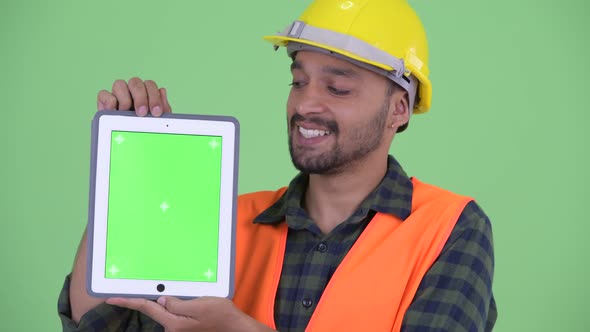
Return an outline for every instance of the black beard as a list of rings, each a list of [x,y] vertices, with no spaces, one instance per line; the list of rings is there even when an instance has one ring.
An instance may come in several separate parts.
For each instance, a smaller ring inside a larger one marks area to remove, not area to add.
[[[322,159],[316,159],[298,160],[295,156],[296,154],[293,148],[291,137],[289,135],[289,150],[292,162],[295,168],[301,172],[307,174],[333,174],[338,172],[334,165],[338,163],[338,157],[341,153],[340,149],[337,145],[333,152],[334,153],[329,154]]]
[[[329,151],[323,154],[319,157],[304,157],[304,151],[295,151],[292,140],[292,136],[298,134],[298,130],[296,122],[305,120],[309,123],[314,123],[329,129],[332,135],[337,138],[339,134],[339,128],[337,123],[332,120],[327,120],[315,117],[306,118],[299,114],[294,114],[290,121],[289,150],[292,162],[295,168],[306,174],[318,174],[329,175],[339,173],[355,162],[361,159],[369,153],[375,150],[380,146],[384,133],[384,124],[387,118],[389,107],[389,99],[386,99],[377,115],[362,127],[356,129],[351,133],[350,142],[355,144],[354,148],[348,151],[344,151],[343,147],[337,144]]]

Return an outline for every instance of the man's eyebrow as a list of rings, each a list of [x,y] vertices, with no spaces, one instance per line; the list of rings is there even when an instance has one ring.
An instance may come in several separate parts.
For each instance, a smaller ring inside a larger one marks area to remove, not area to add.
[[[342,76],[355,79],[359,77],[359,73],[353,69],[349,69],[336,67],[332,66],[324,66],[322,69],[323,72],[326,73],[338,76]]]
[[[360,77],[359,73],[353,69],[349,69],[327,65],[322,67],[322,72],[328,74],[350,78],[356,79]],[[293,61],[290,66],[291,71],[296,70],[303,70],[303,64],[298,61]]]
[[[290,66],[290,70],[292,71],[296,69],[302,69],[302,67],[301,63],[297,61],[293,61]]]

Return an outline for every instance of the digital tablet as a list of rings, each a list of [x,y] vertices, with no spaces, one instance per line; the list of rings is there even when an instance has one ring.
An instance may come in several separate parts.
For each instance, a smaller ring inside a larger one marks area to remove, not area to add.
[[[190,298],[204,296],[233,297],[233,286],[238,159],[239,123],[234,117],[165,114],[161,117],[138,117],[132,111],[99,111],[92,121],[92,150],[88,233],[88,257],[87,290],[90,295],[98,297],[137,297],[154,299],[162,295]]]

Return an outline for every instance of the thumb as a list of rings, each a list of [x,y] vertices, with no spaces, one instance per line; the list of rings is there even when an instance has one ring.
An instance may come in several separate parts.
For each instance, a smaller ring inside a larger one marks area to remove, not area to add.
[[[189,301],[184,301],[179,299],[175,297],[167,296],[163,296],[158,298],[157,302],[162,306],[169,312],[173,314],[182,316],[193,317],[195,313],[193,312],[195,308],[191,308]]]

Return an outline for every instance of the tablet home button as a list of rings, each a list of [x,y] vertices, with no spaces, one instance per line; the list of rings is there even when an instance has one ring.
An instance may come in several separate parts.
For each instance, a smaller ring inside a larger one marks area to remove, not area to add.
[[[157,287],[156,286],[158,292],[163,292],[165,290],[165,286],[162,284],[158,284]]]

